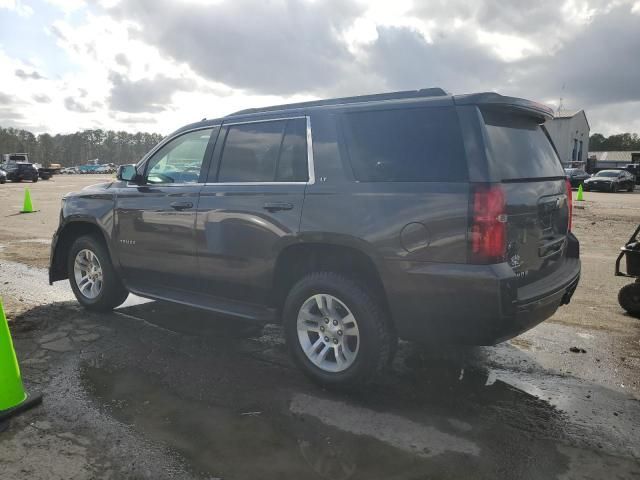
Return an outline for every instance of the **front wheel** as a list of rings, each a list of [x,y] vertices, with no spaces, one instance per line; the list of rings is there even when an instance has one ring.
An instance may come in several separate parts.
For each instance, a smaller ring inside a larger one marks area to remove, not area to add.
[[[620,306],[630,314],[636,316],[640,315],[640,281],[623,286],[618,295],[618,299]]]
[[[70,250],[67,264],[69,280],[73,291],[79,303],[89,310],[102,311],[111,310],[124,302],[128,294],[117,275],[111,263],[109,254],[103,241],[92,235],[85,235],[76,239]]]
[[[32,180],[33,183],[36,183],[38,181],[38,177],[34,177]]]
[[[287,343],[292,358],[308,377],[324,386],[349,389],[370,383],[388,364],[396,340],[384,310],[374,299],[374,294],[364,282],[333,272],[315,272],[307,275],[295,284],[289,293],[284,306],[284,326]]]

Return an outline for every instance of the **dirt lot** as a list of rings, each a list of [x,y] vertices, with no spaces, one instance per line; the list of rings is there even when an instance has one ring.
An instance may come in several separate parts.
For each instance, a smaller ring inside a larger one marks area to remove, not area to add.
[[[27,388],[45,393],[43,405],[16,418],[0,438],[0,478],[57,479],[123,478],[328,479],[525,478],[529,479],[640,478],[640,321],[623,313],[616,301],[617,291],[629,280],[613,277],[614,258],[640,220],[640,193],[591,193],[575,212],[574,231],[581,241],[582,281],[570,305],[559,310],[550,320],[510,342],[487,348],[446,347],[436,351],[403,342],[388,374],[376,388],[359,395],[339,395],[311,386],[289,362],[284,350],[281,332],[276,326],[259,327],[160,302],[147,302],[133,297],[113,314],[90,314],[79,308],[65,283],[49,286],[46,279],[49,241],[57,224],[61,195],[109,177],[63,175],[48,182],[0,185],[0,289],[10,321]],[[18,215],[24,188],[29,187],[38,213]],[[582,348],[587,353],[571,353],[570,347]]]

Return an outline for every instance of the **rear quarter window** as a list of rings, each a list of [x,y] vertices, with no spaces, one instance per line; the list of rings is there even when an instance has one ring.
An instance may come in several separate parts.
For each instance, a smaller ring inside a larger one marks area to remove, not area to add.
[[[468,177],[465,155],[456,112],[453,107],[429,107],[421,108],[351,112],[343,115],[342,124],[346,146],[356,180],[363,182],[465,182]]]
[[[565,173],[561,163],[549,139],[539,124],[533,119],[529,117],[496,111],[482,111],[489,147],[493,160],[493,164],[497,166],[500,177],[504,180],[553,177],[564,177]]]

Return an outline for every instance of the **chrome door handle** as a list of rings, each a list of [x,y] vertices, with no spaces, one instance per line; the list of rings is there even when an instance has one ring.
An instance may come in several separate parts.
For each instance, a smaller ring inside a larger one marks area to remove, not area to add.
[[[289,210],[293,209],[293,204],[285,202],[268,202],[264,204],[263,208],[268,211],[272,212],[276,211]]]
[[[169,205],[174,209],[180,211],[193,208],[193,203],[191,202],[174,202]]]

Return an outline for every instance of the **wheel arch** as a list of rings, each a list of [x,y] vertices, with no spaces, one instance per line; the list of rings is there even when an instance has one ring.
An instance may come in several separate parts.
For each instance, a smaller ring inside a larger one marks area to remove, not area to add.
[[[86,218],[69,221],[57,232],[55,244],[52,249],[49,273],[49,279],[50,283],[68,278],[67,266],[68,258],[68,254],[74,241],[81,236],[91,234],[102,240],[107,248],[114,268],[117,268],[117,264],[113,260],[114,258],[112,249],[106,233],[95,221]]]
[[[272,289],[270,297],[274,306],[281,311],[288,292],[297,281],[308,273],[319,271],[330,271],[350,275],[364,281],[374,292],[381,305],[391,318],[387,297],[387,293],[382,280],[381,267],[366,247],[357,246],[352,242],[320,241],[315,240],[292,244],[287,246],[280,251],[275,262],[273,273]]]

